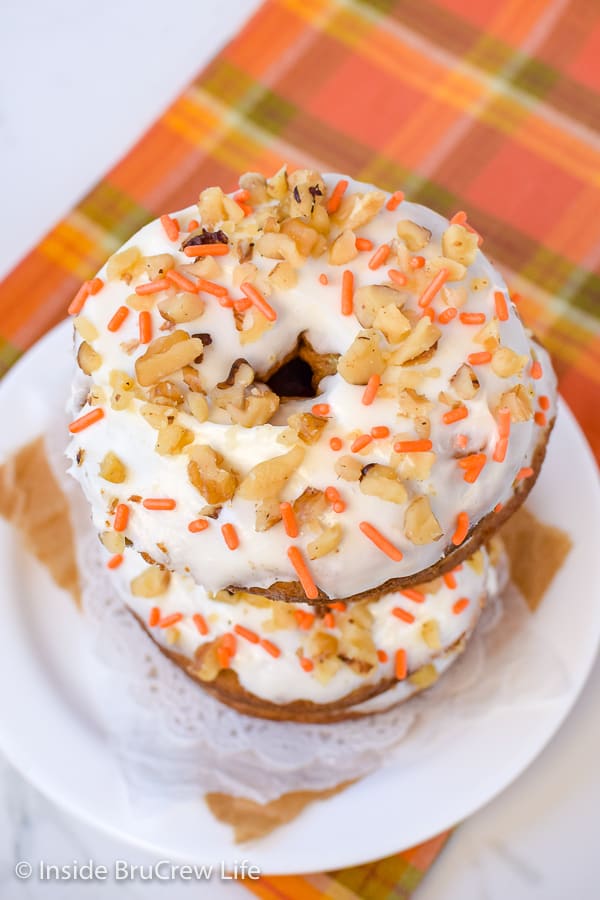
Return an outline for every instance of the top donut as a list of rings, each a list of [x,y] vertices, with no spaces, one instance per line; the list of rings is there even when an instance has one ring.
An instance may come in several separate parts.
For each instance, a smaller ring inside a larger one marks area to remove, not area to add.
[[[461,548],[473,550],[513,504],[525,481],[534,481],[555,410],[555,378],[546,352],[526,333],[504,282],[480,249],[481,240],[460,212],[449,221],[425,207],[341,176],[283,169],[269,179],[249,172],[231,196],[215,186],[202,191],[198,204],[156,220],[136,233],[77,294],[68,310],[75,315],[77,360],[85,377],[71,430],[72,469],[91,503],[96,528],[116,559],[126,540],[149,561],[193,577],[211,593],[234,585],[281,599],[335,600],[420,581],[459,562]]]

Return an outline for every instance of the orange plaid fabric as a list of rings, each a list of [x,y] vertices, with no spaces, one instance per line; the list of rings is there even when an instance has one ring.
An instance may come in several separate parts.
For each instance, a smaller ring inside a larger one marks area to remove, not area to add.
[[[203,186],[217,182],[233,190],[240,171],[255,170],[271,173],[284,162],[341,171],[392,190],[402,188],[411,200],[422,202],[447,215],[464,208],[473,226],[485,236],[485,249],[518,295],[523,318],[535,329],[553,355],[562,393],[576,414],[596,452],[600,454],[600,418],[595,409],[600,379],[600,5],[592,0],[267,0],[236,38],[208,66],[111,172],[60,222],[0,285],[0,365],[4,371],[40,336],[63,317],[71,296],[125,238],[154,216],[189,204]],[[443,843],[445,836],[414,850],[360,869],[299,879],[265,878],[254,890],[262,897],[333,897],[396,898],[408,896]]]

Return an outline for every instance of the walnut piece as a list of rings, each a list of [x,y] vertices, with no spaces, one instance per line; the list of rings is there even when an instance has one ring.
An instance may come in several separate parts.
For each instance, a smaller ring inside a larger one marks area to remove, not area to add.
[[[188,452],[190,457],[187,469],[189,480],[210,504],[219,504],[231,499],[236,491],[239,479],[237,473],[227,464],[222,456],[208,445],[193,446]]]
[[[411,327],[409,319],[404,315],[396,305],[389,304],[380,308],[376,313],[373,323],[374,328],[381,331],[389,343],[397,343],[403,339],[410,331]]]
[[[188,365],[198,358],[202,358],[204,351],[204,346],[202,340],[198,338],[191,338],[186,331],[177,330],[166,336],[157,338],[150,343],[145,353],[135,361],[136,376],[140,385],[148,387],[169,375]]]
[[[315,444],[319,439],[320,435],[327,423],[326,419],[316,416],[311,413],[297,413],[289,417],[287,421],[290,428],[294,429],[298,437],[304,443],[310,445]]]
[[[130,584],[131,593],[135,596],[147,598],[152,598],[165,593],[169,586],[170,580],[170,574],[169,570],[157,565],[150,566],[132,580]]]
[[[414,252],[422,249],[428,244],[431,239],[431,231],[428,229],[410,220],[402,220],[397,223],[396,228],[398,236],[404,243],[409,250]]]
[[[185,447],[192,443],[194,439],[194,435],[191,431],[176,423],[169,423],[161,426],[159,430],[155,446],[156,452],[161,455],[175,455],[181,453]]]
[[[491,367],[495,374],[500,377],[504,378],[521,373],[527,361],[527,356],[518,354],[507,347],[502,347],[494,351],[491,362]]]
[[[439,622],[435,619],[429,619],[422,623],[421,628],[421,634],[424,641],[430,649],[435,650],[441,649],[441,644],[439,628]]]
[[[102,363],[102,356],[94,350],[88,342],[84,341],[79,346],[77,357],[77,362],[81,370],[87,375],[89,375],[100,367]]]
[[[339,373],[348,383],[356,385],[366,385],[371,375],[383,373],[385,366],[385,360],[379,342],[379,336],[377,331],[370,329],[361,331],[348,349],[338,360],[337,369]]]
[[[412,500],[405,513],[404,528],[406,538],[416,545],[424,545],[438,540],[442,535],[442,530],[430,507],[429,499],[423,495]]]
[[[362,463],[354,456],[347,455],[337,459],[334,466],[336,474],[341,478],[347,481],[357,481],[361,478],[362,470]]]
[[[339,546],[342,536],[342,526],[338,523],[335,524],[325,529],[312,541],[307,544],[307,552],[309,559],[314,560],[322,557],[334,551]]]
[[[200,317],[204,313],[205,307],[205,302],[198,295],[188,292],[180,292],[163,300],[158,303],[157,307],[162,317],[167,321],[174,324],[178,324],[191,321]]]
[[[463,400],[472,399],[476,394],[479,389],[480,385],[479,381],[473,369],[468,364],[462,364],[450,380],[450,384],[456,394]]]
[[[354,232],[348,229],[344,229],[333,242],[329,248],[329,263],[332,265],[344,265],[351,261],[358,255],[358,251],[356,247],[356,238]]]
[[[506,407],[510,410],[512,422],[520,422],[530,420],[533,414],[531,399],[526,389],[522,384],[517,386],[501,395],[499,402],[499,408]]]
[[[379,310],[391,304],[394,308],[403,305],[405,298],[399,291],[389,285],[379,284],[363,285],[354,292],[354,312],[361,325],[366,328],[371,328]]]
[[[238,492],[239,496],[247,500],[259,500],[279,496],[285,485],[300,465],[304,457],[305,451],[302,447],[298,446],[285,453],[262,462],[253,467],[241,482]]]
[[[217,385],[210,393],[212,403],[211,420],[222,424],[233,423],[249,428],[267,423],[279,407],[279,397],[265,384],[254,381],[254,370],[244,359],[237,359],[232,366],[227,380]]]
[[[397,349],[392,354],[389,360],[389,365],[402,365],[413,360],[434,346],[441,336],[441,331],[436,325],[432,323],[427,316],[418,320],[416,326],[408,336],[402,341]]]
[[[108,451],[100,463],[99,472],[100,477],[109,482],[117,484],[125,482],[127,475],[127,470],[124,464],[114,452]]]
[[[470,231],[460,224],[456,223],[449,226],[443,234],[442,239],[442,251],[445,256],[468,267],[474,262],[478,248],[478,239],[476,234]]]
[[[293,511],[300,529],[308,528],[315,532],[319,532],[322,528],[321,518],[328,509],[328,503],[326,498],[324,492],[308,486],[303,492],[293,503]]]
[[[407,493],[405,487],[398,478],[395,470],[389,466],[373,464],[363,468],[360,483],[360,489],[363,494],[374,496],[386,501],[398,504],[406,503]]]

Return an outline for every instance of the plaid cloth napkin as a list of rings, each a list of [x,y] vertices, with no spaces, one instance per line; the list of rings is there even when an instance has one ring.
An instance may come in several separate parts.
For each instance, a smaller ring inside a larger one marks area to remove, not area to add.
[[[3,372],[41,335],[64,316],[69,299],[125,238],[154,216],[189,204],[203,186],[218,183],[233,190],[239,174],[250,169],[272,174],[283,162],[341,171],[391,190],[402,188],[409,197],[448,215],[465,208],[474,227],[485,236],[485,251],[501,267],[518,299],[524,319],[535,329],[553,355],[562,393],[600,454],[600,419],[593,406],[600,381],[600,134],[600,6],[596,0],[340,0],[267,0],[238,36],[208,66],[127,155],[41,242],[0,285],[0,368]],[[264,879],[251,889],[263,898],[407,898],[448,838],[444,834],[420,846],[377,863],[327,875]]]

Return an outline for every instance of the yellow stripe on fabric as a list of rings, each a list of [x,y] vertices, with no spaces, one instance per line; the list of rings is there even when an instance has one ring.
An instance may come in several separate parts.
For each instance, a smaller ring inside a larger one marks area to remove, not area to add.
[[[68,219],[57,224],[54,230],[44,237],[39,245],[39,252],[48,259],[55,263],[68,272],[82,279],[88,277],[90,265],[89,260],[102,258],[102,251],[90,239],[71,224]]]

